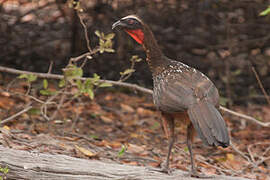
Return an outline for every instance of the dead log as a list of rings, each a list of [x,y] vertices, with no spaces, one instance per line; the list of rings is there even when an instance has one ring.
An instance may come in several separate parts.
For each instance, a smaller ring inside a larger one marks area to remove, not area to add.
[[[6,176],[7,179],[26,179],[43,180],[47,179],[62,180],[60,179],[67,180],[111,180],[160,180],[171,180],[176,179],[189,180],[196,179],[188,176],[186,172],[179,170],[174,170],[171,175],[166,174],[155,171],[151,171],[144,167],[116,164],[115,163],[103,162],[95,160],[90,160],[71,157],[65,155],[55,154],[49,154],[34,152],[30,152],[22,150],[16,150],[0,146],[0,167],[8,167],[9,171]],[[245,178],[232,177],[226,176],[216,176],[208,179],[215,180],[245,180]]]

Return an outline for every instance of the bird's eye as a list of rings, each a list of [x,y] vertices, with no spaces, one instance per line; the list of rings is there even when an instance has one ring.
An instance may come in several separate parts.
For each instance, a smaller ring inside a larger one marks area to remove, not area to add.
[[[129,26],[130,25],[134,24],[134,20],[130,19],[128,21]]]

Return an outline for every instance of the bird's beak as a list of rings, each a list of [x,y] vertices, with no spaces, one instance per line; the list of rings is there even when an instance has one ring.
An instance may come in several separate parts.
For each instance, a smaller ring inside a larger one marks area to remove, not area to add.
[[[113,31],[117,26],[123,26],[126,25],[119,20],[113,24],[112,27]]]

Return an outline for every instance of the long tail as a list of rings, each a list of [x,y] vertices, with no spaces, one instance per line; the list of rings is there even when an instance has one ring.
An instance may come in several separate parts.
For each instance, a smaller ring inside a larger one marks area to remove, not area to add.
[[[202,100],[195,104],[194,104],[188,108],[188,114],[191,121],[199,136],[206,145],[215,146],[220,146],[225,147],[229,146],[230,142],[228,133],[227,128],[225,122],[220,113],[215,107],[215,106],[208,102],[204,100]]]

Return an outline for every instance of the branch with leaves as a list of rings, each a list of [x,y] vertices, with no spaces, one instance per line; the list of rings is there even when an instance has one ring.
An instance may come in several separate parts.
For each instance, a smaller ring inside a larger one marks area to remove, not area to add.
[[[1,66],[0,67],[0,72],[5,72],[15,74],[31,74],[37,76],[35,77],[44,78],[57,79],[61,80],[65,78],[64,77],[63,75],[50,74],[44,73],[40,73],[25,71],[18,70]],[[108,83],[113,85],[126,87],[129,88],[140,91],[144,93],[151,94],[153,93],[152,90],[133,84],[117,81],[105,80],[99,79],[94,81],[96,81],[96,83]],[[225,112],[238,117],[241,118],[245,119],[251,122],[264,127],[270,127],[270,122],[264,123],[250,116],[240,113],[236,112],[225,107],[221,106],[220,109]],[[74,80],[78,80],[85,81],[89,78],[81,77],[76,77],[78,78],[74,78]]]

